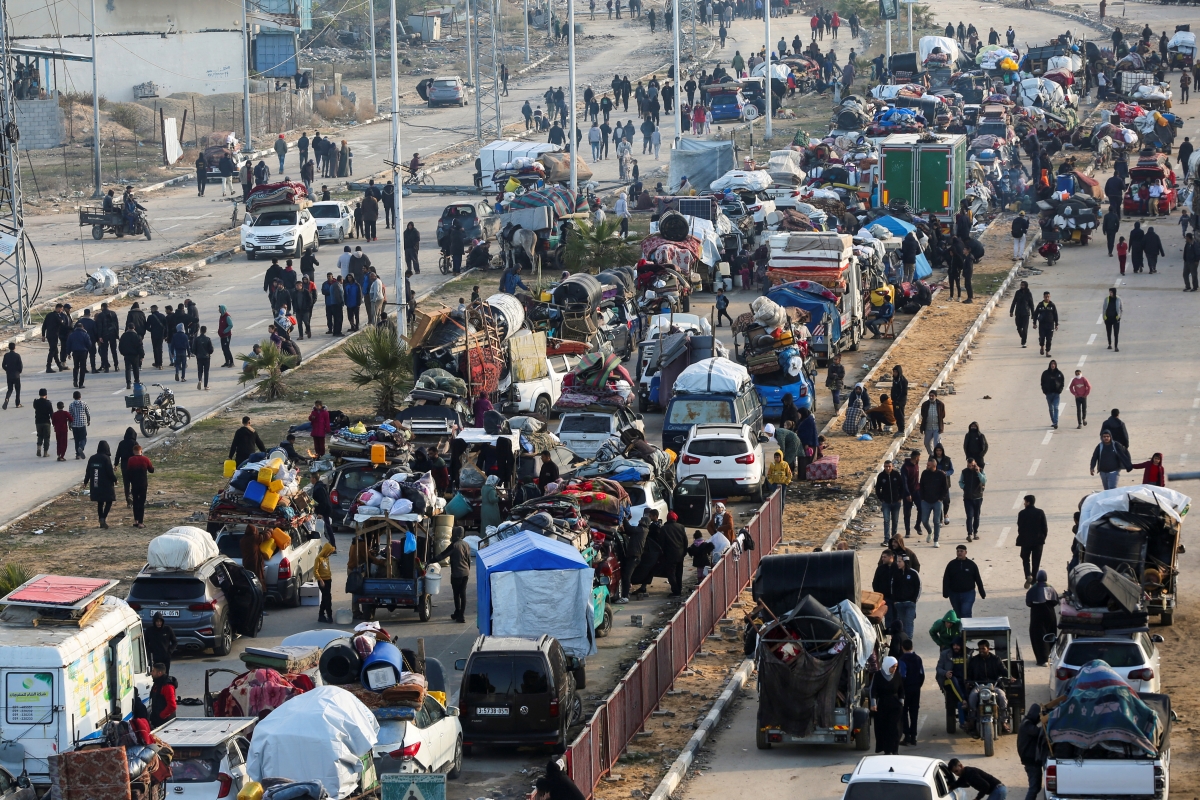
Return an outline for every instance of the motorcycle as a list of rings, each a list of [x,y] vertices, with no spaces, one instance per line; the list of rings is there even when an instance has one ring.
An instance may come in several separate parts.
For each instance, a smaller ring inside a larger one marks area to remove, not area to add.
[[[1061,253],[1060,245],[1054,241],[1049,241],[1043,243],[1038,249],[1039,255],[1046,259],[1048,266],[1052,266],[1059,260]]]
[[[143,436],[151,437],[157,434],[160,429],[167,428],[177,431],[189,424],[191,420],[190,412],[176,404],[173,392],[159,383],[152,385],[163,390],[152,404],[131,409],[135,419],[138,423]]]
[[[990,682],[976,686],[979,693],[979,698],[974,720],[974,733],[982,739],[984,747],[984,754],[989,757],[994,755],[994,742],[997,732],[997,725],[999,721],[998,704],[998,688]]]

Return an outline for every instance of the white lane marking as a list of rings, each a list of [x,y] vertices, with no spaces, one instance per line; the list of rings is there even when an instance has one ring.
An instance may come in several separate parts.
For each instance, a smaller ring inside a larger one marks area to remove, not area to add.
[[[919,716],[917,727],[916,735],[919,736],[921,730],[928,718],[929,714],[924,714]]]
[[[1014,509],[1019,509],[1023,507],[1023,499],[1027,492],[1026,490],[1020,490],[1017,494],[1015,501],[1012,507]]]
[[[174,228],[180,227],[180,224],[175,224],[175,225],[164,227],[166,228],[160,228],[159,231],[165,231],[170,230]]]
[[[1051,440],[1054,433],[1054,429],[1049,429],[1051,430],[1047,430],[1042,441],[1042,445],[1047,445]]]
[[[123,389],[120,389],[116,391],[111,393],[112,395],[113,396],[121,394],[125,392],[127,390]]]
[[[1097,338],[1098,334],[1093,333],[1089,338],[1087,343],[1088,345],[1092,345],[1095,341]],[[1200,389],[1197,390],[1200,391]]]
[[[1077,369],[1082,367],[1087,359],[1087,354],[1082,355],[1077,363]]]
[[[1041,462],[1041,459],[1035,459],[1032,463],[1027,475],[1031,477],[1035,475]]]
[[[1187,434],[1185,437],[1185,444],[1190,444],[1192,440],[1193,436],[1192,434]]]
[[[1103,316],[1101,315],[1097,320],[1096,324],[1098,325],[1102,324],[1103,320]]]
[[[232,290],[239,287],[231,286],[214,293],[216,294],[214,295],[219,295]]]
[[[1188,423],[1189,427],[1194,427],[1197,417],[1196,415],[1192,415],[1189,419]]]
[[[1188,454],[1186,453],[1181,453],[1180,456],[1180,464],[1182,465],[1186,464],[1188,456]]]
[[[1195,409],[1200,407],[1200,397],[1196,398],[1194,398],[1192,407]]]
[[[191,221],[203,219],[214,215],[217,212],[210,212],[206,214],[197,216],[182,216],[162,217],[158,219],[161,221]]]
[[[1002,530],[994,546],[998,548],[1003,546],[1010,531],[1012,527],[1006,526]]]
[[[247,329],[252,329],[256,327],[267,323],[271,323],[273,320],[270,318],[268,318],[254,323],[247,326]]]
[[[1113,285],[1114,287],[1118,287],[1122,285],[1123,284],[1123,280],[1121,278],[1117,278],[1114,283]]]
[[[263,271],[252,276],[251,275],[251,280],[254,280],[265,275],[266,270],[263,270]]]

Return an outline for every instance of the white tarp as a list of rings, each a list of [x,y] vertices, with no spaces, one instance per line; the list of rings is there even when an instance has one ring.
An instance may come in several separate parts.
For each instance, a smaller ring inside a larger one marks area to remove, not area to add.
[[[951,56],[950,68],[955,66],[961,54],[957,42],[949,38],[937,36],[925,36],[918,41],[917,49],[920,62],[923,64],[935,48],[939,48]]]
[[[1058,69],[1065,69],[1073,73],[1082,69],[1082,60],[1079,56],[1072,54],[1054,56],[1047,60],[1046,69],[1047,72]]]
[[[285,777],[295,781],[319,781],[332,798],[344,798],[354,793],[362,768],[361,757],[371,752],[378,739],[379,724],[366,706],[349,692],[337,686],[321,686],[287,701],[258,723],[247,760],[247,770],[252,781],[273,777]]]
[[[1164,487],[1143,484],[1115,488],[1091,494],[1084,501],[1080,511],[1080,518],[1076,538],[1086,548],[1088,531],[1091,523],[1108,513],[1116,511],[1128,511],[1130,497],[1146,503],[1158,503],[1172,516],[1180,520],[1185,517],[1190,506],[1190,498],[1186,495]]]
[[[179,161],[183,154],[183,150],[179,141],[179,137],[176,119],[172,117],[164,118],[163,124],[164,130],[163,129],[164,155],[167,163],[172,165]]]
[[[896,98],[902,90],[907,89],[921,95],[924,91],[924,87],[916,84],[880,84],[875,86],[871,90],[871,95],[877,99],[892,100]]]
[[[205,530],[191,526],[177,526],[151,540],[148,545],[147,558],[148,567],[158,570],[184,571],[196,569],[210,559],[220,554],[212,536]]]
[[[675,148],[670,151],[670,161],[667,187],[679,187],[682,177],[687,176],[691,185],[699,191],[705,191],[715,179],[734,167],[735,161],[732,141],[724,140],[709,141],[692,137],[683,137]]]
[[[772,62],[772,78],[786,82],[790,74],[790,70],[788,66],[777,62]],[[762,77],[766,75],[766,61],[758,63],[751,72],[751,77]]]
[[[712,222],[706,219],[684,214],[683,217],[688,221],[690,234],[700,240],[702,246],[701,261],[708,266],[713,266],[721,261],[721,252],[722,244]],[[652,222],[650,231],[652,235],[658,232],[657,222]]]
[[[876,639],[875,626],[860,610],[858,604],[845,600],[835,606],[829,608],[830,612],[840,618],[844,626],[850,628],[858,638],[860,645],[858,656],[858,665],[860,669],[866,666],[875,649]]]
[[[493,173],[504,165],[520,157],[535,159],[547,152],[560,152],[562,147],[544,142],[534,142],[507,140],[496,140],[481,148],[479,154],[483,186],[485,190],[496,188],[492,180]]]
[[[1177,31],[1170,39],[1168,43],[1168,50],[1179,50],[1195,52],[1196,46],[1196,38],[1194,33],[1186,31]]]
[[[716,191],[723,191],[728,189],[762,191],[770,187],[772,180],[770,175],[767,171],[759,170],[730,170],[711,183],[711,190]]]
[[[771,152],[767,167],[767,172],[772,178],[775,185],[783,185],[790,188],[802,182],[806,175],[802,167],[802,155],[796,150],[777,150]]]
[[[563,570],[529,570],[498,572],[490,575],[492,617],[491,636],[535,636],[547,634],[557,639],[567,655],[582,659],[596,653],[594,622],[590,601],[594,572],[589,569],[567,569]]]
[[[724,358],[709,358],[697,362],[684,369],[677,378],[674,387],[674,394],[737,393],[743,385],[750,382],[750,375],[744,366]]]

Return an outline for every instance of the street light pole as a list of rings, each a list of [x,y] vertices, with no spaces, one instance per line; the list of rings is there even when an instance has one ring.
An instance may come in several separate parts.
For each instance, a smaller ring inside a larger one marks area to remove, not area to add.
[[[528,0],[524,0],[524,44],[525,50],[524,59],[525,63],[529,63],[531,59],[530,52],[529,17],[529,9]]]
[[[377,63],[376,56],[376,36],[374,12],[374,0],[370,0],[369,5],[370,42],[371,52],[371,81],[373,114],[378,113]],[[395,39],[395,29],[393,26],[392,33],[392,38]]]
[[[242,19],[244,54],[243,62],[244,72],[243,101],[243,121],[244,133],[243,152],[252,152],[251,143],[250,98],[250,85],[249,81],[250,63],[250,54],[249,31],[247,20],[246,0],[242,0]]]
[[[766,94],[766,115],[764,135],[764,140],[769,141],[773,135],[773,116],[772,65],[771,54],[772,48],[771,37],[771,0],[763,0],[765,30],[765,48],[766,58],[764,75]]]
[[[92,67],[93,99],[93,165],[94,191],[93,197],[98,198],[102,196],[100,142],[100,131],[98,97],[98,84],[96,50],[96,35],[95,0],[91,1],[91,33]],[[0,31],[0,35],[7,36],[7,31]],[[6,63],[5,68],[9,68]]]
[[[692,58],[695,59],[698,57],[697,39],[696,26],[696,21],[698,9],[698,0],[692,0]]]
[[[672,31],[674,51],[674,68],[675,84],[673,88],[674,93],[675,147],[678,147],[681,140],[682,129],[681,102],[683,81],[681,73],[680,58],[680,47],[679,0],[672,0]]]
[[[568,12],[567,16],[568,34],[568,47],[569,97],[570,107],[568,140],[571,144],[570,175],[570,185],[572,197],[572,206],[576,206],[578,195],[578,156],[579,142],[576,137],[577,124],[576,91],[576,73],[574,17],[574,0],[567,0]]]
[[[396,0],[390,1],[391,48],[391,121],[392,163],[391,176],[393,189],[394,215],[394,245],[395,267],[394,286],[399,310],[396,327],[399,336],[408,336],[407,311],[407,280],[404,274],[401,241],[401,231],[403,227],[403,198],[399,176],[400,153],[398,121],[398,63],[396,34],[397,26]]]

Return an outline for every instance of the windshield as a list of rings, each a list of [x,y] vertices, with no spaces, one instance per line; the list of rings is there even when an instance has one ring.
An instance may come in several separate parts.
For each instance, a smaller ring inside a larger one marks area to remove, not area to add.
[[[380,480],[383,476],[373,470],[351,469],[343,472],[338,478],[337,487],[340,493],[345,492],[353,495],[370,487]]]
[[[738,99],[737,95],[729,94],[719,94],[712,96],[711,103],[713,107],[724,106],[736,106],[738,103]]]
[[[671,401],[667,419],[668,424],[689,425],[708,423],[725,423],[734,422],[732,415],[732,404],[729,400],[721,399],[690,399],[686,400],[677,398]]]
[[[260,215],[254,222],[254,227],[265,227],[292,226],[296,224],[297,217],[296,212],[266,212]]]
[[[335,205],[316,205],[311,208],[312,217],[322,219],[336,219],[341,217],[341,209]]]
[[[167,601],[178,601],[189,600],[204,596],[205,590],[203,582],[195,578],[140,578],[135,580],[128,596],[140,600]]]
[[[1112,668],[1123,668],[1140,667],[1145,663],[1140,649],[1132,642],[1111,642],[1079,641],[1071,644],[1064,657],[1064,663],[1074,666],[1081,666],[1098,659],[1104,661]]]
[[[457,82],[452,79],[443,79],[439,80],[434,80],[433,87],[441,89],[453,89],[457,88]]]
[[[715,438],[711,439],[693,440],[687,448],[687,452],[695,456],[718,457],[741,455],[749,451],[749,446],[745,441],[739,438]]]
[[[570,416],[564,417],[560,425],[559,434],[568,433],[603,434],[611,432],[611,418],[604,415],[596,415],[594,416]]]
[[[175,751],[171,764],[170,782],[174,783],[195,782],[212,782],[218,779],[220,759],[212,749],[206,748],[202,749],[191,748],[182,750],[182,756],[179,750]]]

